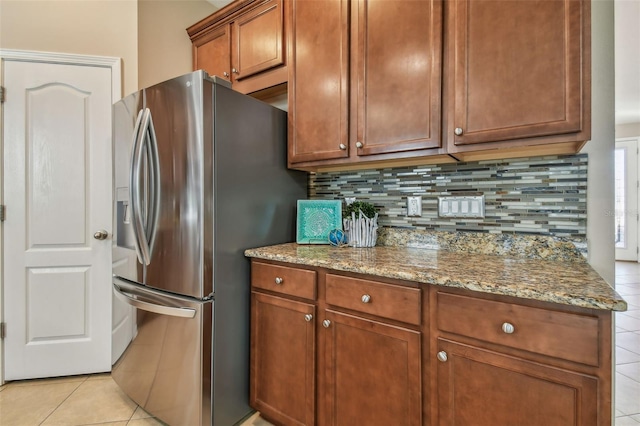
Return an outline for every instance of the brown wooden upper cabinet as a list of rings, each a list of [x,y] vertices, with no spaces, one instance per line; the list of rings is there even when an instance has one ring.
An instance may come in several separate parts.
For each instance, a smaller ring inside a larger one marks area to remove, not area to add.
[[[362,0],[292,0],[289,6],[292,19],[289,72],[289,167],[309,170],[408,158],[442,153],[440,131],[441,109],[441,85],[442,3],[437,0],[413,1]]]
[[[211,75],[216,75],[231,81],[234,89],[246,94],[287,82],[286,55],[286,20],[283,0],[254,0],[250,1],[236,1],[187,29],[193,45],[193,69],[203,69]]]
[[[293,0],[289,4],[292,30],[289,54],[289,167],[310,170],[357,168],[377,163],[393,165],[576,153],[590,137],[591,117],[590,0],[451,0],[397,1],[377,0]]]
[[[522,0],[509,2],[488,0],[456,0],[446,2],[448,21],[446,26],[448,63],[445,72],[448,78],[444,96],[448,102],[445,132],[449,153],[464,160],[479,158],[473,152],[495,150],[512,149],[524,154],[577,152],[590,135],[590,1],[562,0]]]

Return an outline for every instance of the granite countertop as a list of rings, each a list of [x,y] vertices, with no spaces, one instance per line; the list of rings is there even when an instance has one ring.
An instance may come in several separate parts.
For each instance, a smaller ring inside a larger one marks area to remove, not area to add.
[[[607,282],[586,263],[520,258],[480,254],[473,254],[421,248],[378,246],[371,248],[336,247],[327,245],[299,245],[295,243],[284,244],[246,250],[245,255],[249,257],[372,275],[496,294],[582,307],[625,312],[627,304]]]

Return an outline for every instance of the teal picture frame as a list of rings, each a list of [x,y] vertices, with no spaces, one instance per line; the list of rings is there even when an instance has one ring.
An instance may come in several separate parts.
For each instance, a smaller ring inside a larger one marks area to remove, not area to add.
[[[296,242],[299,244],[329,244],[329,232],[335,229],[342,229],[342,202],[339,200],[297,200],[297,213]]]

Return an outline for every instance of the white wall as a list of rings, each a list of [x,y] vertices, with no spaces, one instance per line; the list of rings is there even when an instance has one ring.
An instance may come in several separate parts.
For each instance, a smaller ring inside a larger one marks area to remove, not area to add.
[[[640,123],[631,123],[627,124],[621,124],[615,126],[615,138],[623,138],[640,136]]]
[[[139,74],[138,83],[139,87],[147,87],[173,77],[192,71],[192,45],[187,33],[186,28],[215,12],[217,9],[209,3],[203,0],[175,0],[169,1],[147,0],[140,0],[138,4],[138,44]]]
[[[592,139],[586,145],[583,151],[589,154],[587,206],[587,231],[589,258],[589,264],[608,282],[613,285],[615,272],[614,219],[610,212],[614,210],[614,145],[615,141],[614,116],[614,2],[610,0],[592,0]]]
[[[0,48],[118,57],[122,58],[123,82],[123,96],[147,86],[192,70],[191,44],[185,28],[215,12],[216,8],[204,0],[5,0],[0,0]]]
[[[136,0],[95,0],[91,1],[65,0],[0,0],[0,48],[118,57],[122,58],[123,86],[125,94],[137,90],[138,63],[137,30],[138,13]]]

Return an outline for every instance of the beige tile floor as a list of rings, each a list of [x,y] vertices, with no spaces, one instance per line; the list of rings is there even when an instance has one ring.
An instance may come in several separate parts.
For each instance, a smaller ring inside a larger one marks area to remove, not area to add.
[[[616,262],[616,289],[628,304],[628,311],[615,314],[616,332],[616,342],[615,355],[616,359],[615,392],[615,426],[640,426],[640,264],[631,262]]]
[[[0,426],[62,425],[66,426],[75,425],[152,426],[163,425],[139,407],[122,392],[108,374],[12,382],[0,387]],[[636,263],[616,262],[616,288],[628,303],[628,311],[616,314],[616,363],[615,426],[640,426],[640,265]],[[256,414],[242,424],[242,426],[273,426]]]
[[[147,413],[121,391],[109,374],[93,375],[11,382],[0,387],[0,426],[24,426],[39,425],[80,426],[89,425],[112,426],[160,426],[165,425]],[[244,422],[241,426],[274,426],[264,420],[256,414]]]

